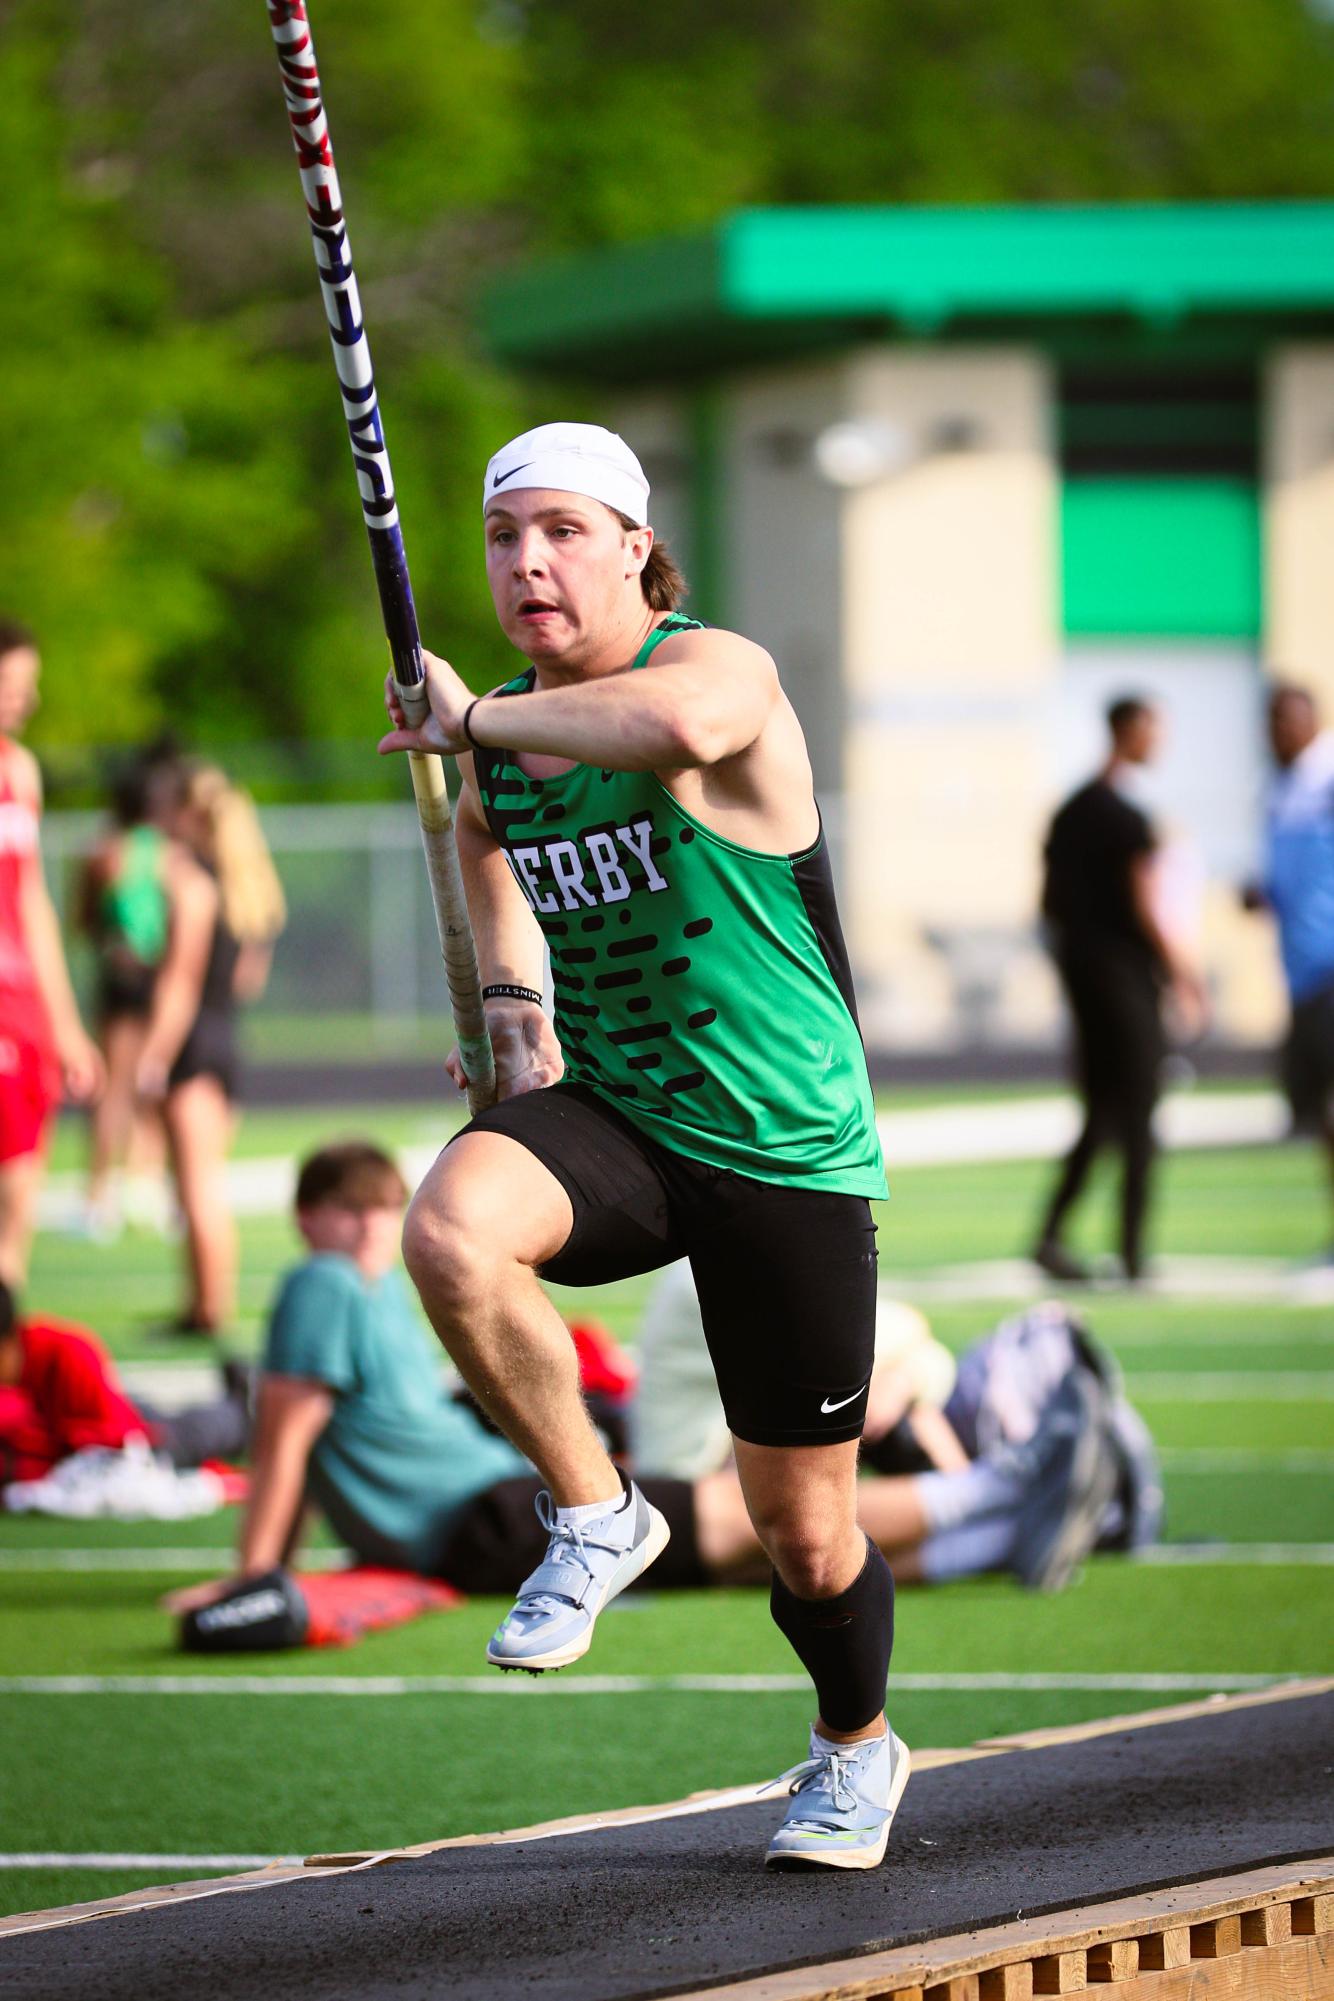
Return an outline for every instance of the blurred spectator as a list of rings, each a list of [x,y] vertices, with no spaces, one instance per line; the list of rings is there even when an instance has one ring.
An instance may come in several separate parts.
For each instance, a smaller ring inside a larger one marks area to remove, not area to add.
[[[438,1357],[408,1307],[398,1263],[405,1185],[391,1158],[367,1141],[320,1149],[300,1168],[295,1220],[310,1255],[284,1278],[270,1315],[259,1387],[253,1478],[233,1576],[172,1592],[164,1604],[185,1619],[188,1644],[205,1644],[194,1620],[211,1605],[285,1590],[283,1569],[295,1556],[307,1501],[314,1500],[360,1564],[439,1577],[470,1593],[511,1593],[544,1556],[548,1539],[539,1478],[512,1446],[442,1391]],[[1038,1309],[970,1350],[950,1405],[970,1442],[939,1405],[955,1384],[955,1365],[918,1312],[883,1298],[858,1517],[906,1582],[1008,1567],[1033,1589],[1059,1590],[1092,1546],[1129,1548],[1156,1535],[1161,1501],[1151,1443],[1119,1393],[1113,1366],[1059,1307]],[[699,1302],[686,1264],[661,1274],[645,1320],[655,1330],[637,1398],[661,1396],[670,1406],[662,1426],[640,1413],[635,1436],[656,1442],[635,1478],[671,1524],[672,1538],[652,1574],[654,1590],[768,1581],[772,1571],[749,1519],[725,1427],[720,1438]],[[241,1610],[207,1644],[250,1648],[260,1641]],[[605,1357],[586,1343],[581,1354],[585,1387],[605,1379]]]
[[[226,1161],[234,1126],[238,1079],[235,1023],[237,1004],[258,997],[267,977],[274,943],[287,916],[283,893],[252,802],[213,765],[185,767],[169,819],[174,836],[164,874],[168,910],[167,941],[137,1071],[137,1087],[146,1098],[162,1103],[172,1170],[185,1228],[189,1293],[175,1328],[181,1332],[214,1333],[226,1322],[234,1306],[236,1241],[226,1190]]]
[[[1253,908],[1267,904],[1276,917],[1282,963],[1291,1007],[1290,1026],[1280,1059],[1295,1128],[1322,1138],[1334,1178],[1334,731],[1322,730],[1314,697],[1304,688],[1281,684],[1272,691],[1268,709],[1269,738],[1277,768],[1267,798],[1263,881],[1246,899]]]
[[[125,1210],[146,1221],[149,1197],[160,1185],[165,1159],[160,1107],[137,1097],[136,1079],[152,1008],[157,974],[167,945],[169,908],[166,881],[170,840],[165,825],[180,785],[179,758],[173,746],[165,741],[140,752],[116,778],[112,788],[112,824],[88,857],[81,884],[80,919],[97,955],[96,1022],[106,1068],[106,1085],[91,1120],[91,1156],[85,1223],[87,1233],[103,1241],[118,1235]]]
[[[692,1479],[714,1472],[731,1461],[732,1441],[704,1337],[697,1291],[689,1263],[685,1259],[659,1273],[642,1316],[636,1349],[640,1375],[629,1418],[630,1455],[637,1473]],[[966,1463],[956,1443],[932,1427],[933,1417],[945,1404],[955,1379],[954,1358],[933,1336],[924,1315],[880,1285],[876,1295],[875,1363],[863,1430],[863,1459],[884,1440],[902,1444],[901,1425],[914,1434],[919,1423],[934,1432],[929,1441],[917,1441],[931,1463],[951,1471]],[[879,1471],[909,1470],[884,1458],[875,1459]]]
[[[1158,1539],[1164,1500],[1158,1456],[1145,1424],[1124,1396],[1118,1366],[1085,1325],[1058,1302],[1045,1302],[1000,1322],[955,1359],[934,1336],[926,1317],[882,1287],[877,1292],[876,1354],[860,1454],[859,1521],[884,1549],[899,1581],[933,1581],[1007,1567],[1040,1588],[1058,1588],[1088,1549],[1132,1550]],[[690,1267],[684,1262],[659,1274],[643,1315],[638,1346],[642,1369],[630,1417],[636,1476],[694,1480],[712,1503],[720,1491],[710,1477],[731,1464],[731,1442],[711,1374],[700,1308]],[[1061,1425],[1083,1434],[1079,1450],[1057,1455],[1052,1434]],[[1090,1405],[1071,1397],[1073,1371],[1094,1391]]]
[[[68,975],[57,919],[43,877],[38,844],[42,791],[37,761],[15,739],[36,707],[40,660],[32,635],[15,623],[0,619],[0,1280],[19,1285],[24,1278],[50,1119],[64,1089],[75,1101],[95,1099],[102,1081],[102,1058],[82,1026]]]
[[[98,1448],[119,1452],[132,1440],[144,1440],[180,1468],[197,1466],[208,1458],[234,1458],[245,1451],[249,1427],[248,1373],[236,1363],[227,1365],[218,1399],[168,1415],[128,1396],[109,1353],[91,1329],[53,1319],[20,1315],[11,1288],[0,1282],[0,1483],[37,1481],[74,1455]]]
[[[1073,1017],[1076,1079],[1084,1107],[1084,1126],[1063,1167],[1045,1215],[1034,1257],[1043,1270],[1066,1282],[1086,1282],[1090,1274],[1062,1243],[1061,1230],[1099,1151],[1110,1144],[1121,1153],[1120,1252],[1125,1277],[1134,1281],[1143,1270],[1144,1231],[1155,1148],[1153,1120],[1165,1047],[1161,1005],[1164,986],[1170,988],[1182,1027],[1189,1033],[1204,1025],[1204,987],[1174,932],[1164,929],[1156,871],[1157,838],[1146,815],[1128,795],[1137,770],[1153,761],[1161,734],[1159,713],[1148,700],[1131,696],[1114,701],[1107,711],[1110,751],[1100,772],[1062,804],[1046,841],[1042,908],[1050,946]]]

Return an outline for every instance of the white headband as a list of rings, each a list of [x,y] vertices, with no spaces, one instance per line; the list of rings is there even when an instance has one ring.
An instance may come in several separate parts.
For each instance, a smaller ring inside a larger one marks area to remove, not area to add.
[[[543,425],[512,440],[489,460],[484,481],[484,507],[507,491],[540,488],[573,493],[595,499],[642,526],[647,524],[649,484],[636,455],[617,434],[596,425],[564,422]]]

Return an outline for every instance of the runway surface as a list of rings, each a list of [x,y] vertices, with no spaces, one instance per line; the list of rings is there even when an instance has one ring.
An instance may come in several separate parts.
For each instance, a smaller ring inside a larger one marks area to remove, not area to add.
[[[1110,1733],[1084,1742],[1011,1752],[920,1772],[910,1783],[883,1868],[866,1874],[766,1872],[760,1865],[766,1839],[782,1800],[495,1846],[461,1847],[359,1873],[329,1875],[0,1940],[0,1989],[10,2001],[77,1993],[82,2001],[166,2001],[198,1991],[217,2001],[390,2001],[465,1994],[472,2001],[634,2001],[791,1966],[872,1951],[1260,1865],[1300,1860],[1334,1848],[1334,1694],[1325,1693]]]

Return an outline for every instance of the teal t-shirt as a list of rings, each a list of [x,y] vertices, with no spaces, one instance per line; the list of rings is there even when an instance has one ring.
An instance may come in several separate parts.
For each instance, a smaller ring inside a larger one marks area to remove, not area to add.
[[[335,1393],[334,1412],[312,1451],[308,1488],[338,1536],[366,1563],[435,1573],[449,1527],[462,1507],[485,1487],[533,1469],[508,1442],[488,1432],[469,1410],[451,1401],[442,1388],[439,1358],[415,1316],[398,1271],[369,1282],[351,1260],[321,1252],[285,1276],[270,1318],[262,1367],[269,1373],[314,1379]]]

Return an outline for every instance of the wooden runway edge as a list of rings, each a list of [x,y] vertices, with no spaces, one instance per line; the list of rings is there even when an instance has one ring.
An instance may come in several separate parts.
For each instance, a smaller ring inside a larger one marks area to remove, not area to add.
[[[681,1993],[675,2001],[1028,2001],[1031,1996],[1096,1990],[1109,2001],[1308,2001],[1328,2001],[1334,1994],[1334,1854],[1303,1864],[1274,1865],[931,1941]]]
[[[766,1788],[760,1784],[702,1792],[677,1801],[553,1820],[522,1828],[444,1838],[405,1847],[312,1854],[300,1865],[270,1864],[257,1870],[147,1888],[114,1897],[0,1917],[0,1942],[9,1937],[172,1906],[216,1895],[246,1893],[300,1880],[310,1881],[422,1857],[450,1849],[518,1843],[717,1810],[755,1800]],[[968,1747],[913,1750],[915,1772],[1083,1741],[1094,1737],[1327,1693],[1334,1689],[1334,1677],[1280,1683],[1270,1688],[1018,1735],[985,1740]],[[943,1990],[930,2001],[976,2001],[962,1990],[957,1997]],[[1011,2001],[1009,1993],[996,1988],[994,2001]],[[1292,1995],[1276,1989],[1276,2001],[1292,2001]],[[993,2001],[990,1991],[981,2001]]]

